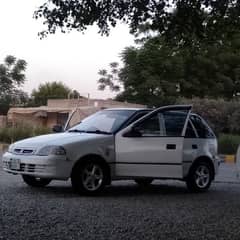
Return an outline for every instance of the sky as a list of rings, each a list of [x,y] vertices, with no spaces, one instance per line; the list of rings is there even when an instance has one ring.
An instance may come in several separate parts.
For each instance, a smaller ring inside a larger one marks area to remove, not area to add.
[[[116,61],[120,62],[120,54],[123,49],[128,46],[134,45],[134,38],[129,33],[128,27],[124,25],[119,25],[112,30],[109,37],[103,36],[97,33],[98,31],[96,27],[90,27],[84,34],[75,31],[69,34],[56,33],[42,40],[38,37],[37,33],[44,29],[41,21],[36,21],[33,17],[34,10],[45,0],[0,0],[0,64],[7,55],[13,55],[18,58],[26,60],[28,64],[26,74],[26,82],[22,89],[30,94],[33,89],[38,87],[40,83],[56,81],[61,81],[72,89],[75,89],[85,96],[89,93],[91,98],[107,98],[115,96],[109,91],[101,91],[97,90],[98,70],[109,67],[109,63]]]

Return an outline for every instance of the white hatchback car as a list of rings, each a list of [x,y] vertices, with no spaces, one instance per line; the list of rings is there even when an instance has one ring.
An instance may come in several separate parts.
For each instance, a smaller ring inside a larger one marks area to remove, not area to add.
[[[192,107],[188,105],[177,105],[163,107],[156,109],[108,109],[100,111],[88,117],[78,124],[64,132],[40,136],[19,141],[11,145],[8,150],[3,156],[3,169],[9,173],[22,175],[23,179],[28,185],[38,187],[47,185],[52,180],[67,180],[71,178],[73,188],[77,191],[86,194],[94,194],[99,192],[113,180],[124,179],[132,179],[141,185],[148,185],[155,179],[173,179],[186,181],[188,189],[195,191],[203,191],[208,189],[218,170],[219,160],[217,153],[217,140],[212,130],[201,117],[191,112]]]

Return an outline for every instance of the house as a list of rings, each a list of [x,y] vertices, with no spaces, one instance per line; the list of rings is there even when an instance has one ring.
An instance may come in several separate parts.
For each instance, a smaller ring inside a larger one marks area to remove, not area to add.
[[[73,111],[77,109],[78,117],[78,121],[100,110],[105,108],[124,107],[134,107],[138,108],[145,107],[144,105],[127,103],[128,102],[120,102],[112,100],[92,99],[82,98],[77,99],[52,99],[48,100],[47,106],[36,107],[30,108],[10,108],[8,112],[7,119],[8,125],[13,126],[24,124],[35,126],[46,127],[51,128],[55,125],[60,125],[64,126],[69,116]]]

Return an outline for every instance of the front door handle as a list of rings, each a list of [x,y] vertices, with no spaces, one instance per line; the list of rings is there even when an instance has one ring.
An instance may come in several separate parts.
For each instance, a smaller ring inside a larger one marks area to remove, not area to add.
[[[167,144],[166,147],[167,150],[175,150],[176,148],[176,144]]]

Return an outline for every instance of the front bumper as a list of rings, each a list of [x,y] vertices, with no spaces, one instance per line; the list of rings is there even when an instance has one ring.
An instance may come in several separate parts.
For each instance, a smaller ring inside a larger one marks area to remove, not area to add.
[[[2,160],[3,162],[3,170],[9,173],[14,174],[28,175],[37,177],[42,178],[46,178],[63,180],[67,180],[70,175],[70,164],[67,160],[66,156],[47,156],[25,155],[18,155],[7,152],[3,156]],[[13,167],[13,162],[15,163]]]

